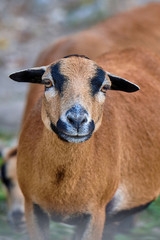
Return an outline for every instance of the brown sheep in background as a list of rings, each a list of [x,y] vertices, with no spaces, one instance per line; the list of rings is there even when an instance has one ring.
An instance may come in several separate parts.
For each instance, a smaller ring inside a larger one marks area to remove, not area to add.
[[[17,160],[17,147],[14,147],[8,150],[2,151],[2,157],[3,161],[2,165],[0,169],[0,178],[6,190],[7,200],[7,209],[8,221],[11,225],[12,226],[18,230],[20,230],[24,229],[25,222],[24,211],[24,198],[19,186],[17,178],[16,170]]]

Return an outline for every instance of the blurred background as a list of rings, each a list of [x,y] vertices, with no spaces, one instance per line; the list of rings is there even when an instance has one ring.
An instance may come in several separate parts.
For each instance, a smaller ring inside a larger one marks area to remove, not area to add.
[[[0,0],[0,87],[0,150],[5,147],[14,145],[16,143],[25,101],[28,84],[19,84],[10,80],[7,76],[11,73],[24,68],[32,67],[40,51],[50,43],[63,36],[71,34],[91,26],[100,21],[116,14],[150,2],[150,0]],[[136,218],[136,226],[129,235],[117,235],[117,240],[136,240],[134,239],[156,240],[160,239],[160,207],[159,200],[150,206],[149,209]],[[23,239],[23,235],[16,233],[8,227],[6,220],[5,197],[5,193],[0,184],[0,240]],[[56,240],[69,239],[65,237],[70,235],[73,230],[65,226],[54,225],[50,227],[55,230]],[[0,165],[2,160],[0,158]]]

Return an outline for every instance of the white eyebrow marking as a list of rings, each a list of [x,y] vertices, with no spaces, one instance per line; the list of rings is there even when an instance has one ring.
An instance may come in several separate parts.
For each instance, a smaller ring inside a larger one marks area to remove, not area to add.
[[[49,101],[57,95],[59,93],[54,89],[54,85],[53,87],[51,87],[46,90],[45,91],[45,96],[47,101]]]

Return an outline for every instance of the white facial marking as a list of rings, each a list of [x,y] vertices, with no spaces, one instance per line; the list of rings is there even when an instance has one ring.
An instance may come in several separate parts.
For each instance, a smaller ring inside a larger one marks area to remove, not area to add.
[[[45,126],[48,130],[52,131],[50,125],[50,120],[48,116],[47,115],[44,105],[42,103],[41,117],[43,122]]]
[[[94,133],[95,132],[96,132],[99,127],[100,127],[102,120],[103,113],[99,120],[95,125]]]
[[[105,93],[100,90],[98,93],[97,95],[96,93],[96,100],[101,104],[105,103],[104,102],[106,97]],[[111,86],[111,83],[107,76],[106,77],[102,85],[102,87],[105,85]]]
[[[52,82],[53,86],[46,89],[45,92],[45,96],[47,101],[49,101],[54,97],[57,95],[57,91],[56,91],[54,86],[54,82],[51,75],[50,71],[47,71],[43,74],[42,79],[44,82],[46,78],[47,79],[48,79]]]
[[[59,93],[54,89],[54,85],[53,87],[51,87],[46,90],[45,91],[45,96],[47,101],[49,101],[57,95]]]
[[[100,93],[96,94],[96,99],[99,103],[103,104],[105,100],[105,94],[102,92],[98,92]]]

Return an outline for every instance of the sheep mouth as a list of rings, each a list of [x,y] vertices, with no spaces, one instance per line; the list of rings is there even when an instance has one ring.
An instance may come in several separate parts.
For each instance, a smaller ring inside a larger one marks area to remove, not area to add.
[[[77,136],[68,135],[64,133],[62,133],[60,132],[58,136],[59,136],[59,138],[68,142],[77,143],[81,143],[85,141],[86,141],[91,137],[92,133],[91,133],[87,135],[83,136],[75,135]]]
[[[58,130],[58,129],[51,121],[50,127],[51,125],[51,128],[57,135],[61,140],[72,143],[81,143],[86,141],[91,137],[94,130],[93,128],[88,134],[84,135],[70,135]]]

